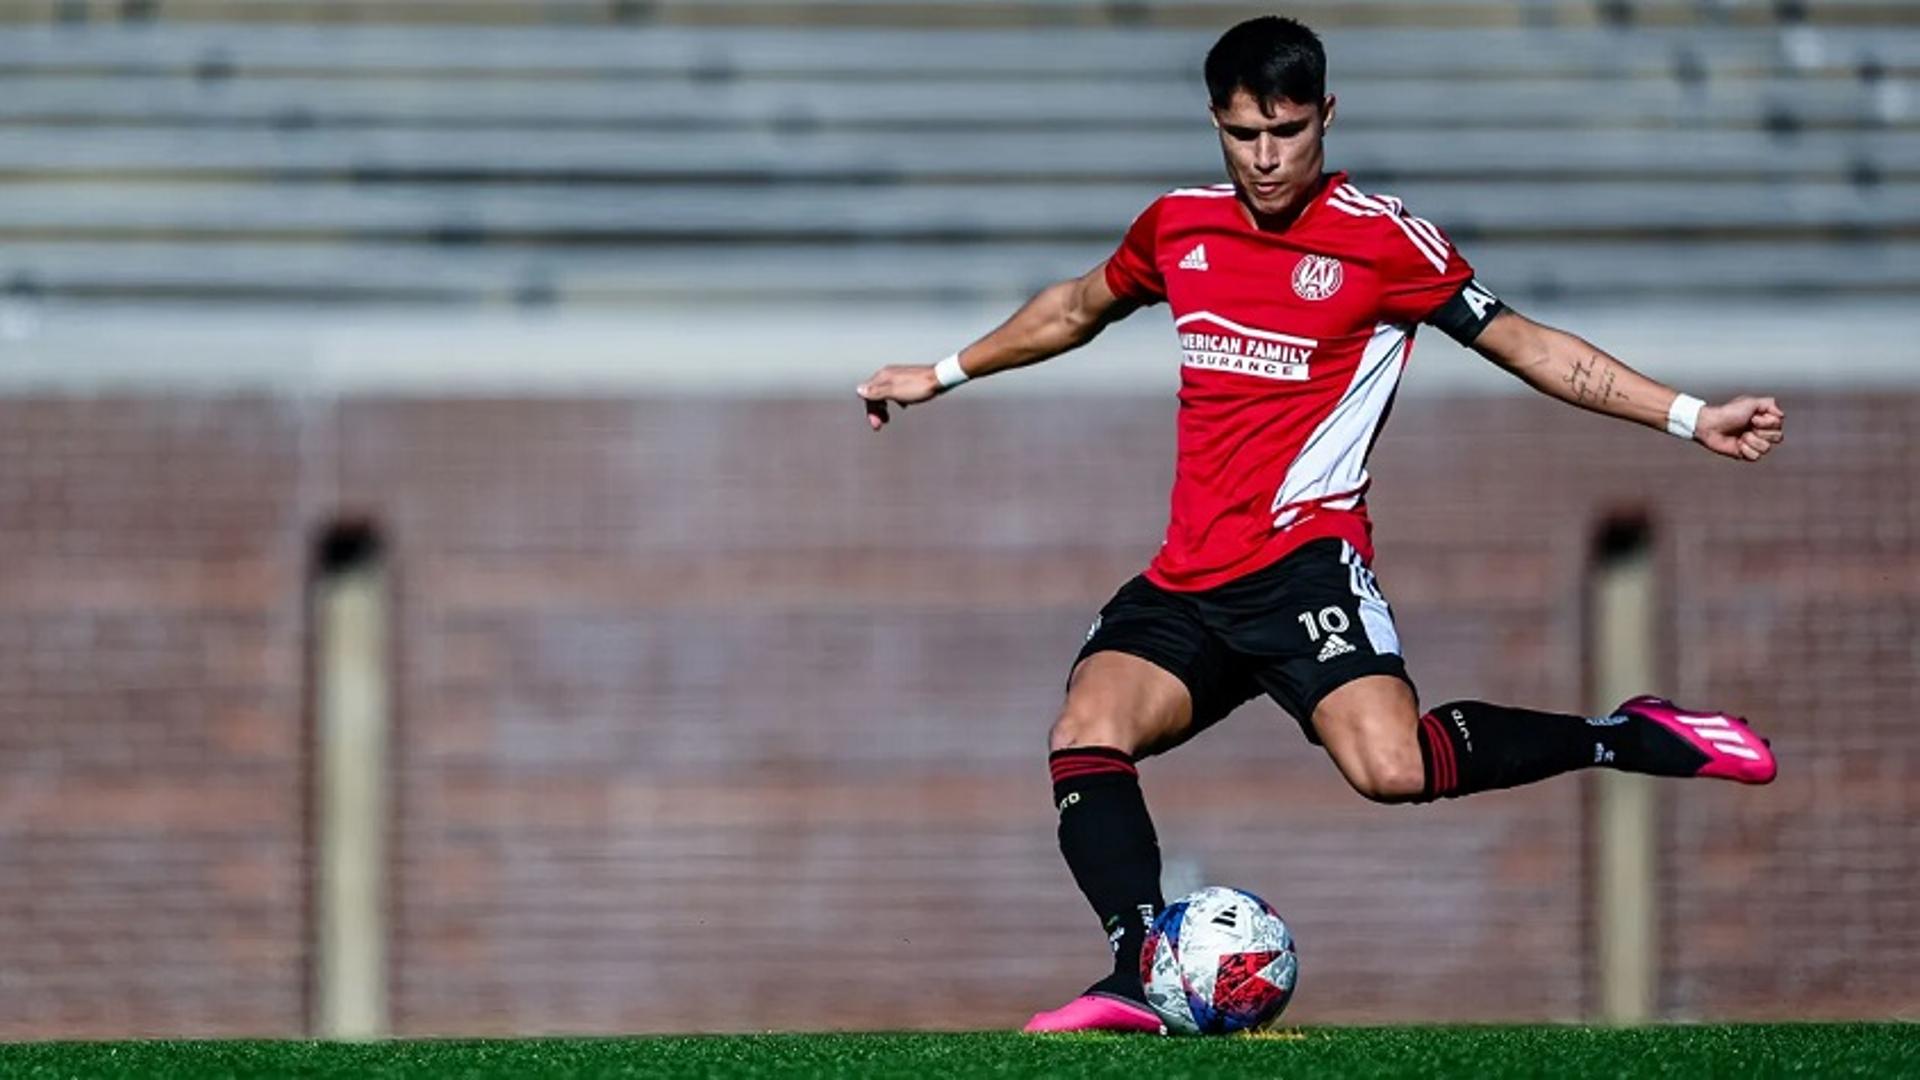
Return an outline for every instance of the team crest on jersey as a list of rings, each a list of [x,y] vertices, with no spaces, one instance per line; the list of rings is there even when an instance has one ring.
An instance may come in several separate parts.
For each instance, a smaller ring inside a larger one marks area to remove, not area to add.
[[[1343,267],[1337,259],[1317,255],[1306,255],[1298,263],[1292,277],[1292,285],[1297,295],[1306,300],[1317,301],[1329,298],[1338,290],[1343,280]]]

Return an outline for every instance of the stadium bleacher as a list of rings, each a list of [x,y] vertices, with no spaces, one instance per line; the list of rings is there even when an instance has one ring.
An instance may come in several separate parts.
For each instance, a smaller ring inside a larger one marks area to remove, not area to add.
[[[1231,5],[1182,3],[505,4],[474,0],[391,4],[154,2],[29,4],[0,29],[0,295],[97,303],[179,298],[219,306],[271,300],[393,304],[640,305],[712,297],[1002,298],[1093,262],[1158,189],[1215,179],[1196,68]],[[1514,298],[1920,292],[1920,7],[1894,3],[1571,3],[1465,0],[1455,3],[1307,4],[1300,13],[1325,25],[1342,107],[1330,158],[1365,186],[1394,192],[1470,246],[1482,271]]]

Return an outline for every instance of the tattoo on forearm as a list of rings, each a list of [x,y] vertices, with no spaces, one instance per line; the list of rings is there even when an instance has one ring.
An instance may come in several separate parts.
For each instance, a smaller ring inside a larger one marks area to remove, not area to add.
[[[1602,407],[1612,400],[1627,401],[1629,395],[1615,387],[1619,366],[1602,354],[1595,353],[1589,360],[1575,362],[1572,369],[1562,380],[1569,388],[1576,403],[1595,408]]]

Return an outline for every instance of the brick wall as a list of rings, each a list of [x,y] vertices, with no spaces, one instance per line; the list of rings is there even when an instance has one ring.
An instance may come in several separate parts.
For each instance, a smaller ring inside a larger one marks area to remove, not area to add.
[[[1079,987],[1102,960],[1102,940],[1055,855],[1041,749],[1061,680],[1094,608],[1153,551],[1170,476],[1171,407],[1162,399],[1032,403],[982,396],[914,412],[877,439],[840,403],[758,401],[6,400],[0,408],[0,812],[0,1035],[296,1033],[305,1021],[303,573],[313,531],[343,514],[377,520],[394,559],[399,645],[394,1009],[406,1033],[1007,1025]],[[1753,714],[1786,762],[1772,789],[1665,785],[1663,1010],[1676,1017],[1920,1013],[1920,798],[1906,781],[1920,755],[1920,517],[1916,397],[1806,396],[1791,401],[1792,442],[1778,459],[1747,469],[1535,399],[1403,402],[1375,457],[1381,573],[1424,695],[1579,706],[1584,584],[1592,533],[1608,512],[1651,513],[1664,597],[1664,691]],[[1578,779],[1427,808],[1381,808],[1357,799],[1277,709],[1259,704],[1144,773],[1176,887],[1216,879],[1263,891],[1295,922],[1304,956],[1299,1020],[1574,1018],[1589,1004],[1583,789]]]
[[[264,402],[9,400],[0,403],[0,920],[0,1037],[135,1032],[211,1035],[296,1030],[302,1021],[301,664],[301,521],[307,509],[306,417],[300,407]]]

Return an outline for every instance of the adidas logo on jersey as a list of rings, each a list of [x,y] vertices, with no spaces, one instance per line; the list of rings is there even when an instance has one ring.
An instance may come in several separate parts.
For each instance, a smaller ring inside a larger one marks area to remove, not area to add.
[[[1339,656],[1354,652],[1356,648],[1337,633],[1330,633],[1317,657],[1318,662],[1324,663]]]
[[[1180,269],[1200,271],[1208,271],[1209,267],[1204,244],[1197,245],[1182,258],[1178,265]]]

